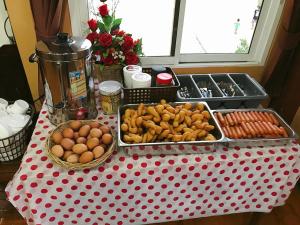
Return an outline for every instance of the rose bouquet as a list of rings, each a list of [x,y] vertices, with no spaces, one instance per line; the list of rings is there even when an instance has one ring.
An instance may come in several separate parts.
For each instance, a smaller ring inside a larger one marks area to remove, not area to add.
[[[120,31],[121,18],[115,18],[115,12],[117,4],[113,2],[113,6],[111,10],[109,10],[107,4],[105,4],[106,0],[101,0],[102,4],[98,9],[98,13],[95,13],[96,19],[89,19],[88,24],[90,31],[86,38],[90,40],[92,44],[93,55],[95,56],[96,63],[101,66],[120,65],[134,65],[140,62],[139,56],[143,55],[142,50],[142,39],[133,40],[132,35],[121,30]]]

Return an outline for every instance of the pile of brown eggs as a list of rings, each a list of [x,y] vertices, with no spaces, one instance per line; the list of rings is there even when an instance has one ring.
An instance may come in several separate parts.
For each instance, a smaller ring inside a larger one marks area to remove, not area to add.
[[[69,123],[68,126],[61,131],[55,131],[51,136],[51,140],[56,144],[52,146],[51,151],[52,154],[61,159],[70,163],[87,163],[93,160],[101,157],[109,147],[113,141],[113,137],[109,127],[105,125],[101,125],[96,121],[91,122],[88,124],[84,124],[78,120],[74,120]]]

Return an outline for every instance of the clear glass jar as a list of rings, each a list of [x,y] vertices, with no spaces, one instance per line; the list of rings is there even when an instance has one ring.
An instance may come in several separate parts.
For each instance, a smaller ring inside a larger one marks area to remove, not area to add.
[[[121,99],[121,90],[122,86],[120,82],[110,80],[108,81],[104,81],[99,84],[100,104],[105,115],[106,114],[116,114],[120,105]]]

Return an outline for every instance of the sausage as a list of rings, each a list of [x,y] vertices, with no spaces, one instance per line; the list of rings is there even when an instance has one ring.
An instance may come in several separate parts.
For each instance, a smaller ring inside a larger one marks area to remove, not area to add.
[[[230,115],[234,123],[235,126],[236,124],[237,126],[238,122],[237,118],[236,118],[234,113],[230,113]]]
[[[236,129],[239,134],[240,132],[240,137],[242,138],[246,138],[247,136],[243,130],[240,126],[236,126]]]
[[[270,122],[268,122],[269,127],[271,128],[274,134],[276,134],[277,138],[278,137],[280,136],[280,132],[278,131],[276,127],[278,127],[274,125]]]
[[[233,135],[229,126],[227,126],[223,128],[226,128],[228,135],[229,138],[233,138]]]
[[[252,110],[251,112],[249,112],[254,120],[253,122],[254,122],[258,121],[258,117],[256,115]]]
[[[238,112],[235,111],[234,114],[238,122],[239,125],[242,121],[238,113]]]
[[[244,123],[241,123],[241,125],[243,129],[246,133],[247,135],[251,135],[251,133],[247,126],[246,127],[246,122],[242,122]]]
[[[265,117],[268,119],[268,123],[269,121],[272,125],[273,124],[273,120],[270,116],[269,113],[265,112],[264,113]]]
[[[247,112],[242,112],[246,120],[246,122],[250,122],[250,119],[246,113]]]
[[[255,131],[249,123],[245,123],[245,124],[253,137],[256,137],[256,132]]]
[[[263,120],[263,122],[268,122],[268,120],[264,114],[263,112],[259,112],[259,113],[261,116]]]
[[[235,126],[233,127],[237,135],[238,139],[242,138],[242,134],[238,128],[239,127]]]
[[[246,113],[250,120],[250,122],[255,122],[255,120],[252,116],[250,112],[246,112]]]
[[[268,122],[262,122],[262,123],[267,130],[268,132],[268,134],[273,135],[273,131],[272,128],[269,127],[267,123]]]
[[[250,127],[251,125],[254,130],[255,130],[256,134],[257,137],[262,136],[261,131],[255,124],[255,122],[251,122],[253,123],[250,123]]]
[[[229,137],[229,134],[226,127],[224,127],[226,126],[222,127],[222,129],[224,133],[225,136],[228,137]]]
[[[221,125],[225,126],[226,124],[225,125],[225,120],[221,112],[217,112],[217,116],[221,124]]]
[[[238,139],[238,135],[235,130],[234,127],[229,127],[229,128],[231,131],[232,135],[234,139]]]
[[[259,135],[259,129],[258,131],[254,124],[254,122],[250,122],[250,123],[247,124],[252,128],[255,133],[255,137],[258,137]]]
[[[222,127],[223,125],[219,120],[217,114],[218,113],[214,113],[214,116],[217,123]]]
[[[243,122],[246,122],[246,119],[244,117],[242,112],[238,112],[236,113],[240,116],[241,120],[241,124]]]
[[[263,120],[263,119],[257,111],[252,112],[255,114],[258,119],[258,121],[262,122]]]
[[[234,124],[234,122],[231,117],[229,113],[227,113],[226,116],[227,120],[229,124],[229,125],[233,126]]]
[[[262,137],[265,133],[265,131],[262,127],[260,123],[261,122],[255,122],[254,124],[259,131],[259,132],[261,135]]]
[[[243,126],[240,126],[238,127],[243,136],[243,138],[247,138],[247,134],[242,127]]]
[[[273,121],[273,125],[274,124],[277,126],[279,126],[279,123],[276,117],[271,113],[269,113],[269,114]]]
[[[288,137],[288,135],[284,127],[279,127],[279,128],[282,132],[283,133],[283,137]]]

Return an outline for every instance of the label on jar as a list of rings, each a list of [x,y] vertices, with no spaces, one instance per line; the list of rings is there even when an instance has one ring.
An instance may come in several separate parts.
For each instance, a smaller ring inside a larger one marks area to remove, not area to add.
[[[117,113],[118,108],[120,104],[121,94],[120,92],[119,94],[115,95],[108,96],[102,95],[100,96],[100,100],[103,112],[106,114],[112,114]]]
[[[81,99],[87,97],[86,81],[84,71],[82,70],[80,71],[75,71],[69,72],[70,85],[71,89],[72,98],[75,100]]]

